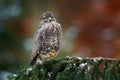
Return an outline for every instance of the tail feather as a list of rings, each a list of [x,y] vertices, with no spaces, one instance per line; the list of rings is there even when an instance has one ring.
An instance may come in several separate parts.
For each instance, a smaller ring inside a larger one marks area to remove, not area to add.
[[[36,63],[37,59],[37,58],[39,54],[36,55],[31,59],[30,64],[32,66]]]

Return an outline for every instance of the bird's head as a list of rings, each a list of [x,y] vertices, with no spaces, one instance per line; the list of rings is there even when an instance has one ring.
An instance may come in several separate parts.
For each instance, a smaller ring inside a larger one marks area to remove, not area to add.
[[[41,21],[43,22],[47,22],[56,21],[56,20],[52,12],[50,11],[46,11],[45,14],[44,12],[40,18]]]

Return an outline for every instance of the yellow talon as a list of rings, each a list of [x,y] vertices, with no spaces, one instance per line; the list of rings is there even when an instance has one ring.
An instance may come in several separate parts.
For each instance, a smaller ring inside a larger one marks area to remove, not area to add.
[[[56,56],[56,53],[50,53],[50,57],[53,58],[57,57]]]

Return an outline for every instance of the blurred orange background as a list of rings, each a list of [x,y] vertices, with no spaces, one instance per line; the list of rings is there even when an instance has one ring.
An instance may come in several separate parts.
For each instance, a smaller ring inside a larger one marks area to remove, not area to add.
[[[52,11],[57,19],[57,21],[61,24],[63,31],[63,38],[60,53],[59,51],[58,57],[67,55],[70,56],[76,55],[78,56],[97,57],[102,56],[100,57],[105,57],[120,58],[120,0],[1,0],[0,3],[0,80],[6,80],[3,76],[10,72],[14,72],[18,69],[20,65],[29,65],[30,58],[32,47],[32,40],[34,33],[38,26],[39,20],[40,15],[46,11]]]

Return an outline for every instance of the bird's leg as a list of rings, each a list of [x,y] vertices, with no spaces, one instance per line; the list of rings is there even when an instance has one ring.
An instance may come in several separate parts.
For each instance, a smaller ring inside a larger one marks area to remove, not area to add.
[[[39,56],[38,58],[42,61],[42,59],[40,55]]]
[[[51,58],[55,58],[56,57],[56,53],[53,49],[49,54]]]

